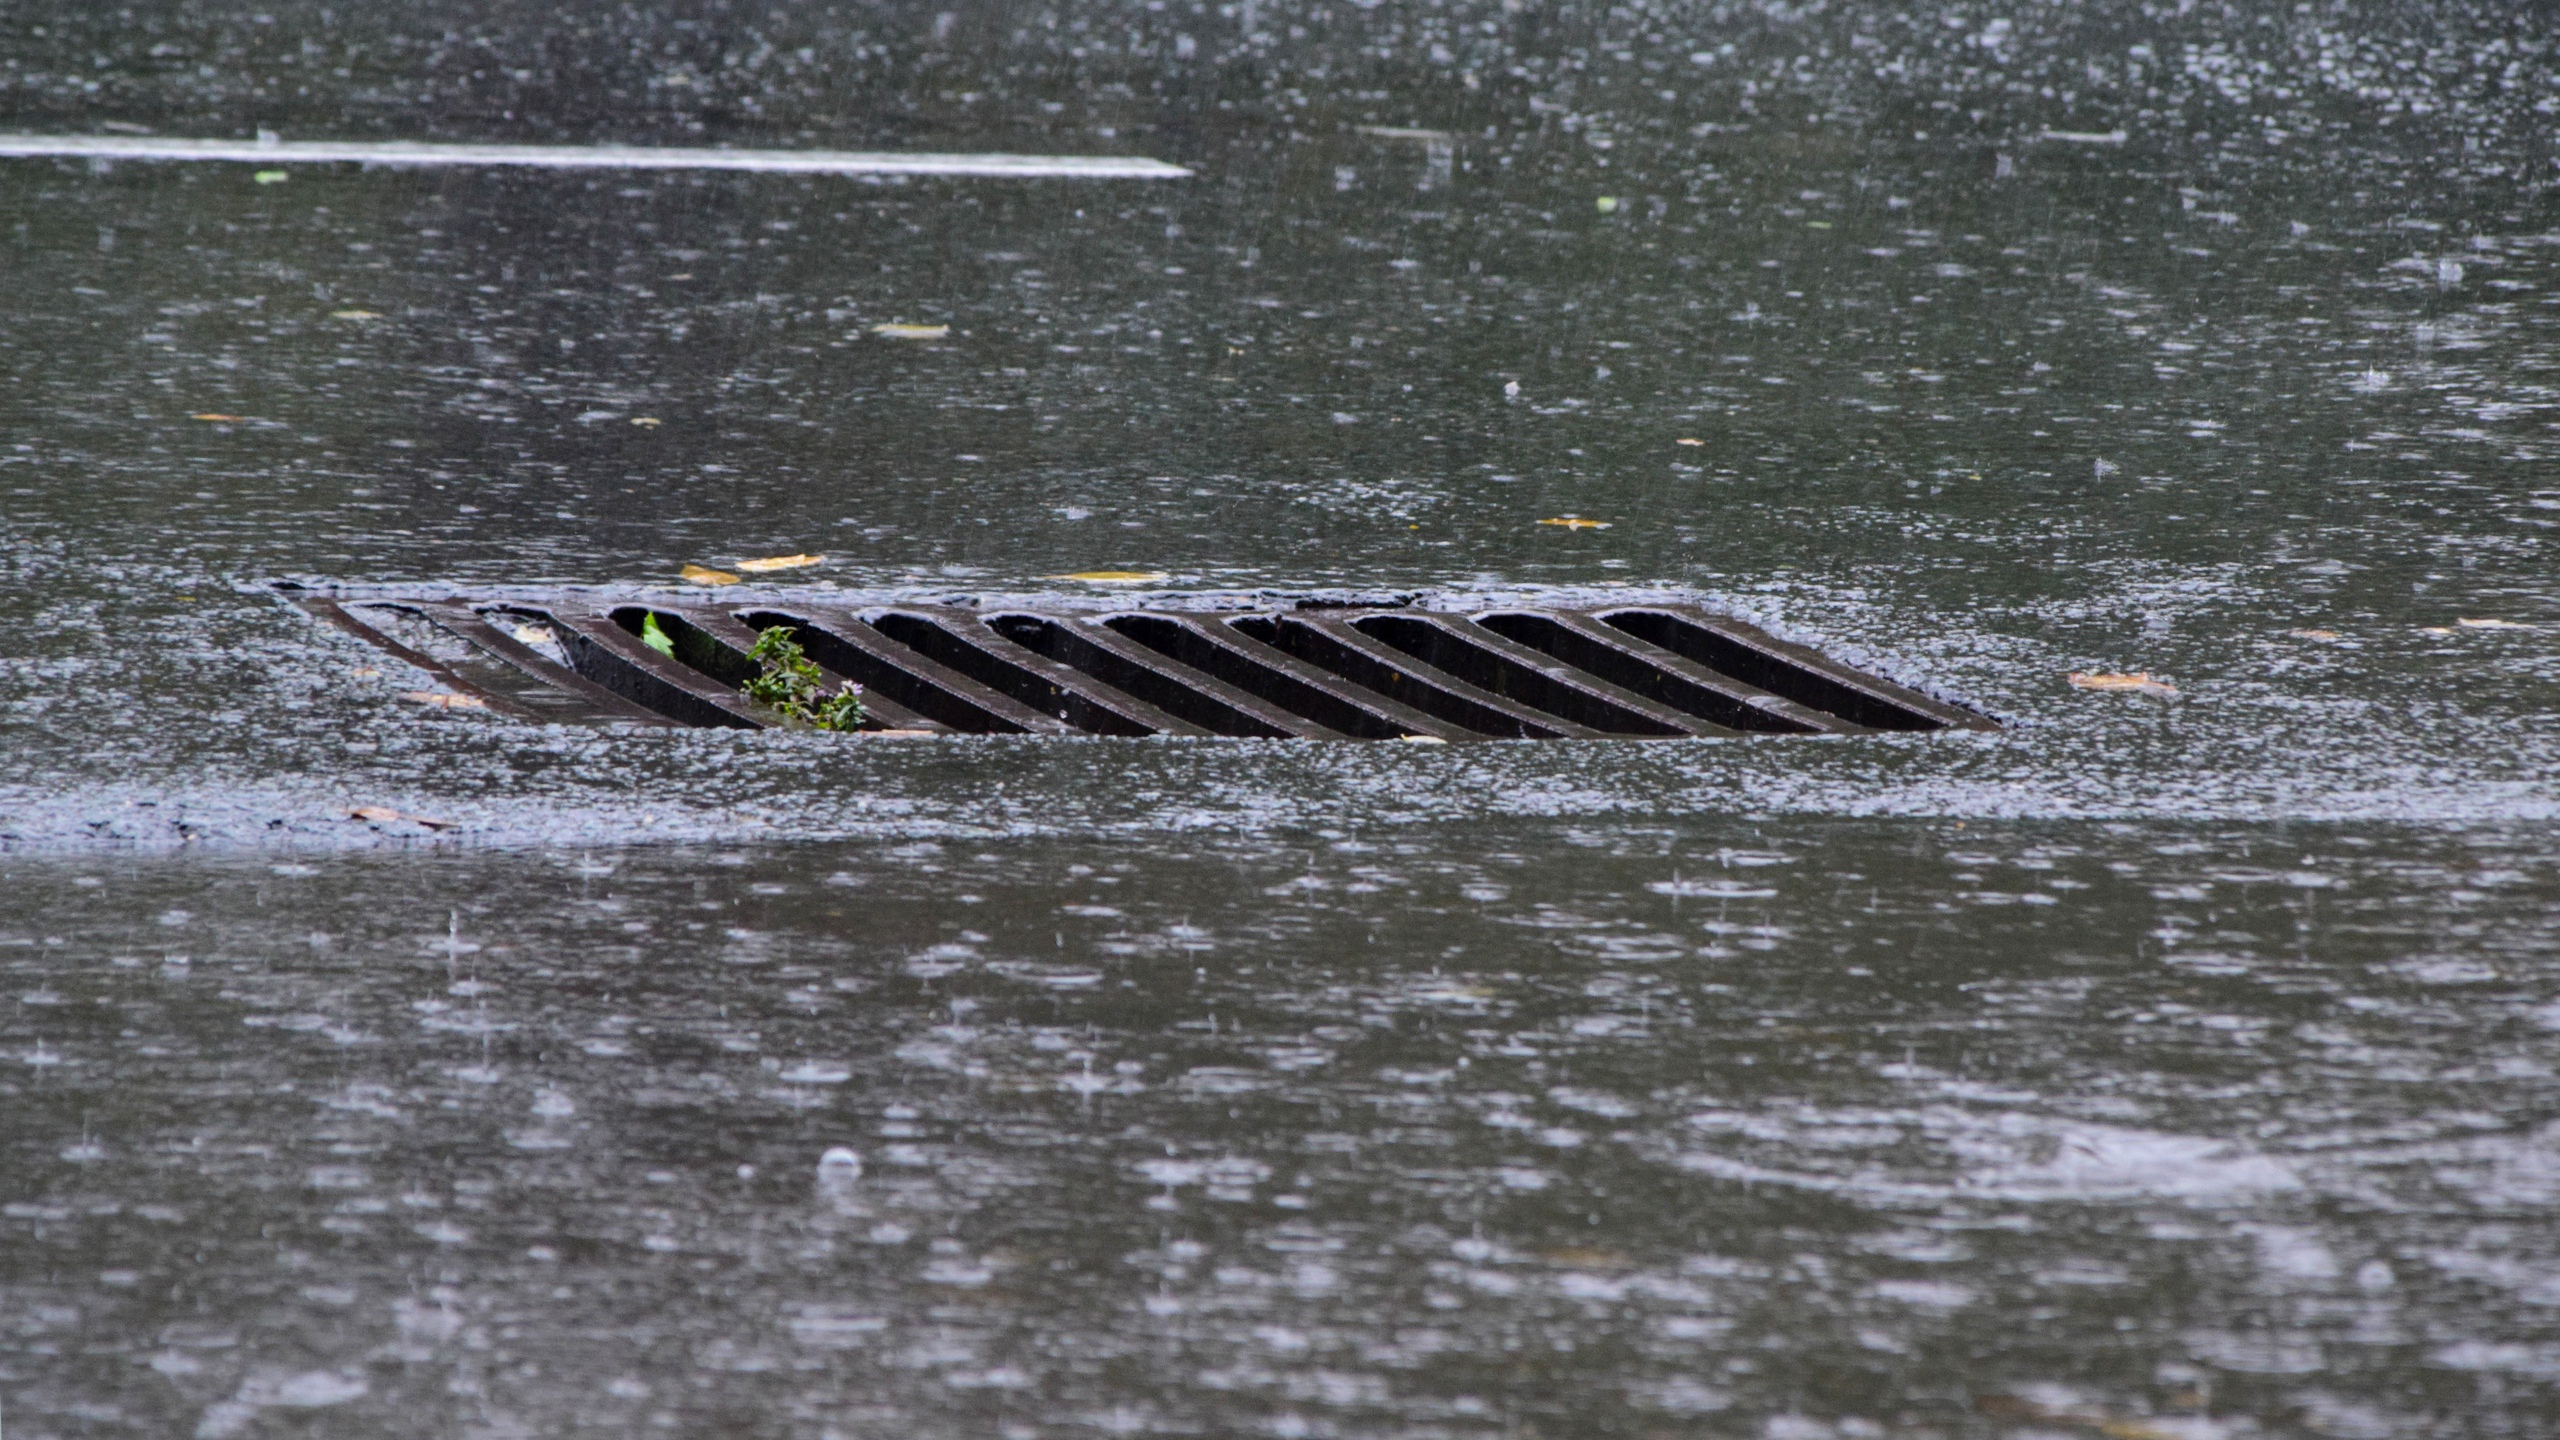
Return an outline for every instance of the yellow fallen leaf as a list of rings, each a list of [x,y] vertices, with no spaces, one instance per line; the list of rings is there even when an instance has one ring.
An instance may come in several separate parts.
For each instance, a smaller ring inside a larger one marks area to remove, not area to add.
[[[199,412],[191,415],[191,419],[202,422],[221,423],[239,423],[244,417],[238,415],[214,412]]]
[[[663,423],[658,417],[634,417],[630,422],[634,426],[646,428],[657,428]]]
[[[411,691],[401,693],[398,698],[443,709],[475,709],[486,708],[486,702],[478,697],[446,692]]]
[[[2173,687],[2152,678],[2146,673],[2115,674],[2079,672],[2069,673],[2069,683],[2078,688],[2105,691],[2127,691],[2167,695],[2179,693]]]
[[[2528,629],[2533,627],[2520,623],[2502,619],[2488,618],[2459,618],[2456,623],[2459,627],[2478,629]]]
[[[2324,629],[2293,629],[2286,633],[2296,638],[2326,641],[2340,639],[2338,632]]]
[[[688,563],[682,567],[679,573],[681,579],[691,583],[719,586],[738,583],[740,578],[737,574],[708,568],[695,564]]]
[[[739,561],[737,567],[741,572],[759,573],[803,568],[820,564],[824,561],[824,556],[809,554],[789,555]]]
[[[1542,525],[1562,527],[1576,530],[1610,528],[1612,522],[1603,522],[1572,516],[1541,519],[1537,523]]]
[[[1674,442],[1679,445],[1695,447],[1702,446],[1707,442],[1699,438],[1681,437]]]
[[[1101,570],[1044,576],[1038,578],[1057,580],[1069,580],[1097,584],[1141,584],[1160,583],[1169,579],[1167,572],[1151,571]]]
[[[387,807],[373,806],[350,807],[347,817],[379,824],[406,822],[434,830],[452,828],[456,822],[417,816],[410,816]]]
[[[880,323],[871,327],[872,333],[891,339],[914,340],[939,340],[948,337],[950,328],[947,324],[929,325],[898,323]]]
[[[332,312],[331,318],[342,320],[369,320],[379,318],[376,312],[360,309],[349,309]]]

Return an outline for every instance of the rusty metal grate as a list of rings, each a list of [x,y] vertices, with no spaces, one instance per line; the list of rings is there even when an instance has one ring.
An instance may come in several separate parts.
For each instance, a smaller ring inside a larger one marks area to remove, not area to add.
[[[421,668],[492,710],[529,719],[760,729],[785,723],[739,691],[757,667],[745,654],[762,629],[786,625],[830,677],[862,685],[868,730],[968,734],[1242,737],[1362,740],[1668,738],[1996,729],[1991,721],[1694,606],[1649,603],[1577,608],[1506,606],[1461,613],[1412,606],[1347,607],[1319,603],[1244,611],[1155,608],[1092,611],[996,605],[571,600],[363,597],[291,590],[295,604]],[[643,618],[652,614],[675,650],[672,659],[640,641]]]

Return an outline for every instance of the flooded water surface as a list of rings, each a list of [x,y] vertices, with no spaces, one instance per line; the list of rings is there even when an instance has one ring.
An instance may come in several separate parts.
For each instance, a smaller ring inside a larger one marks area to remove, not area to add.
[[[2115,1436],[2549,1435],[2560,1408],[2560,884],[2552,851],[2560,662],[2551,27],[2525,6],[1129,5],[185,8],[0,14],[0,129],[51,134],[1136,155],[1189,167],[1178,180],[911,178],[0,159],[0,1322],[0,1415],[13,1437],[387,1435]],[[1440,604],[1676,600],[1730,612],[2001,720],[1986,734],[1433,746],[614,730],[419,705],[423,677],[281,602],[276,582],[676,594],[682,566],[823,555],[731,590],[787,600],[1088,603],[1329,593]]]

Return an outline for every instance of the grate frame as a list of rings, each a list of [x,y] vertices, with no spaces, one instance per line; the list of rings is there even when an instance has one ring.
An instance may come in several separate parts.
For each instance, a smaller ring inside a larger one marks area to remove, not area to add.
[[[862,685],[867,719],[855,734],[1469,741],[1814,737],[2000,728],[1995,721],[1695,605],[1650,601],[1578,606],[1488,605],[1468,609],[1305,602],[1232,610],[1146,605],[1091,609],[1023,604],[864,602],[837,597],[625,598],[363,594],[280,587],[300,609],[421,669],[501,715],[540,721],[758,730],[790,723],[740,692],[757,667],[746,654],[763,628],[788,625],[829,681]],[[654,614],[676,653],[665,656],[639,640],[642,617]]]

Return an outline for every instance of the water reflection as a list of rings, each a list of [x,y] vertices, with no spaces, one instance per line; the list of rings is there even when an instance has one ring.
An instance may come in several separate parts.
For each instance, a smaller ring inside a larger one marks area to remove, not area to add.
[[[377,862],[21,864],[11,978],[9,1129],[17,1413],[51,1416],[114,1394],[95,1431],[246,1433],[308,1408],[386,1425],[409,1413],[534,1432],[657,1423],[747,1430],[1650,1430],[1704,1417],[1769,1434],[1952,1432],[1994,1423],[2162,1434],[2406,1433],[2452,1412],[2474,1433],[2526,1433],[2547,1401],[2551,1259],[2530,1224],[2560,1175],[2536,1104],[2553,1062],[2548,859],[2531,835],[1803,823],[1595,831],[1560,847],[1541,829],[1126,847],[1051,842],[651,852]]]

